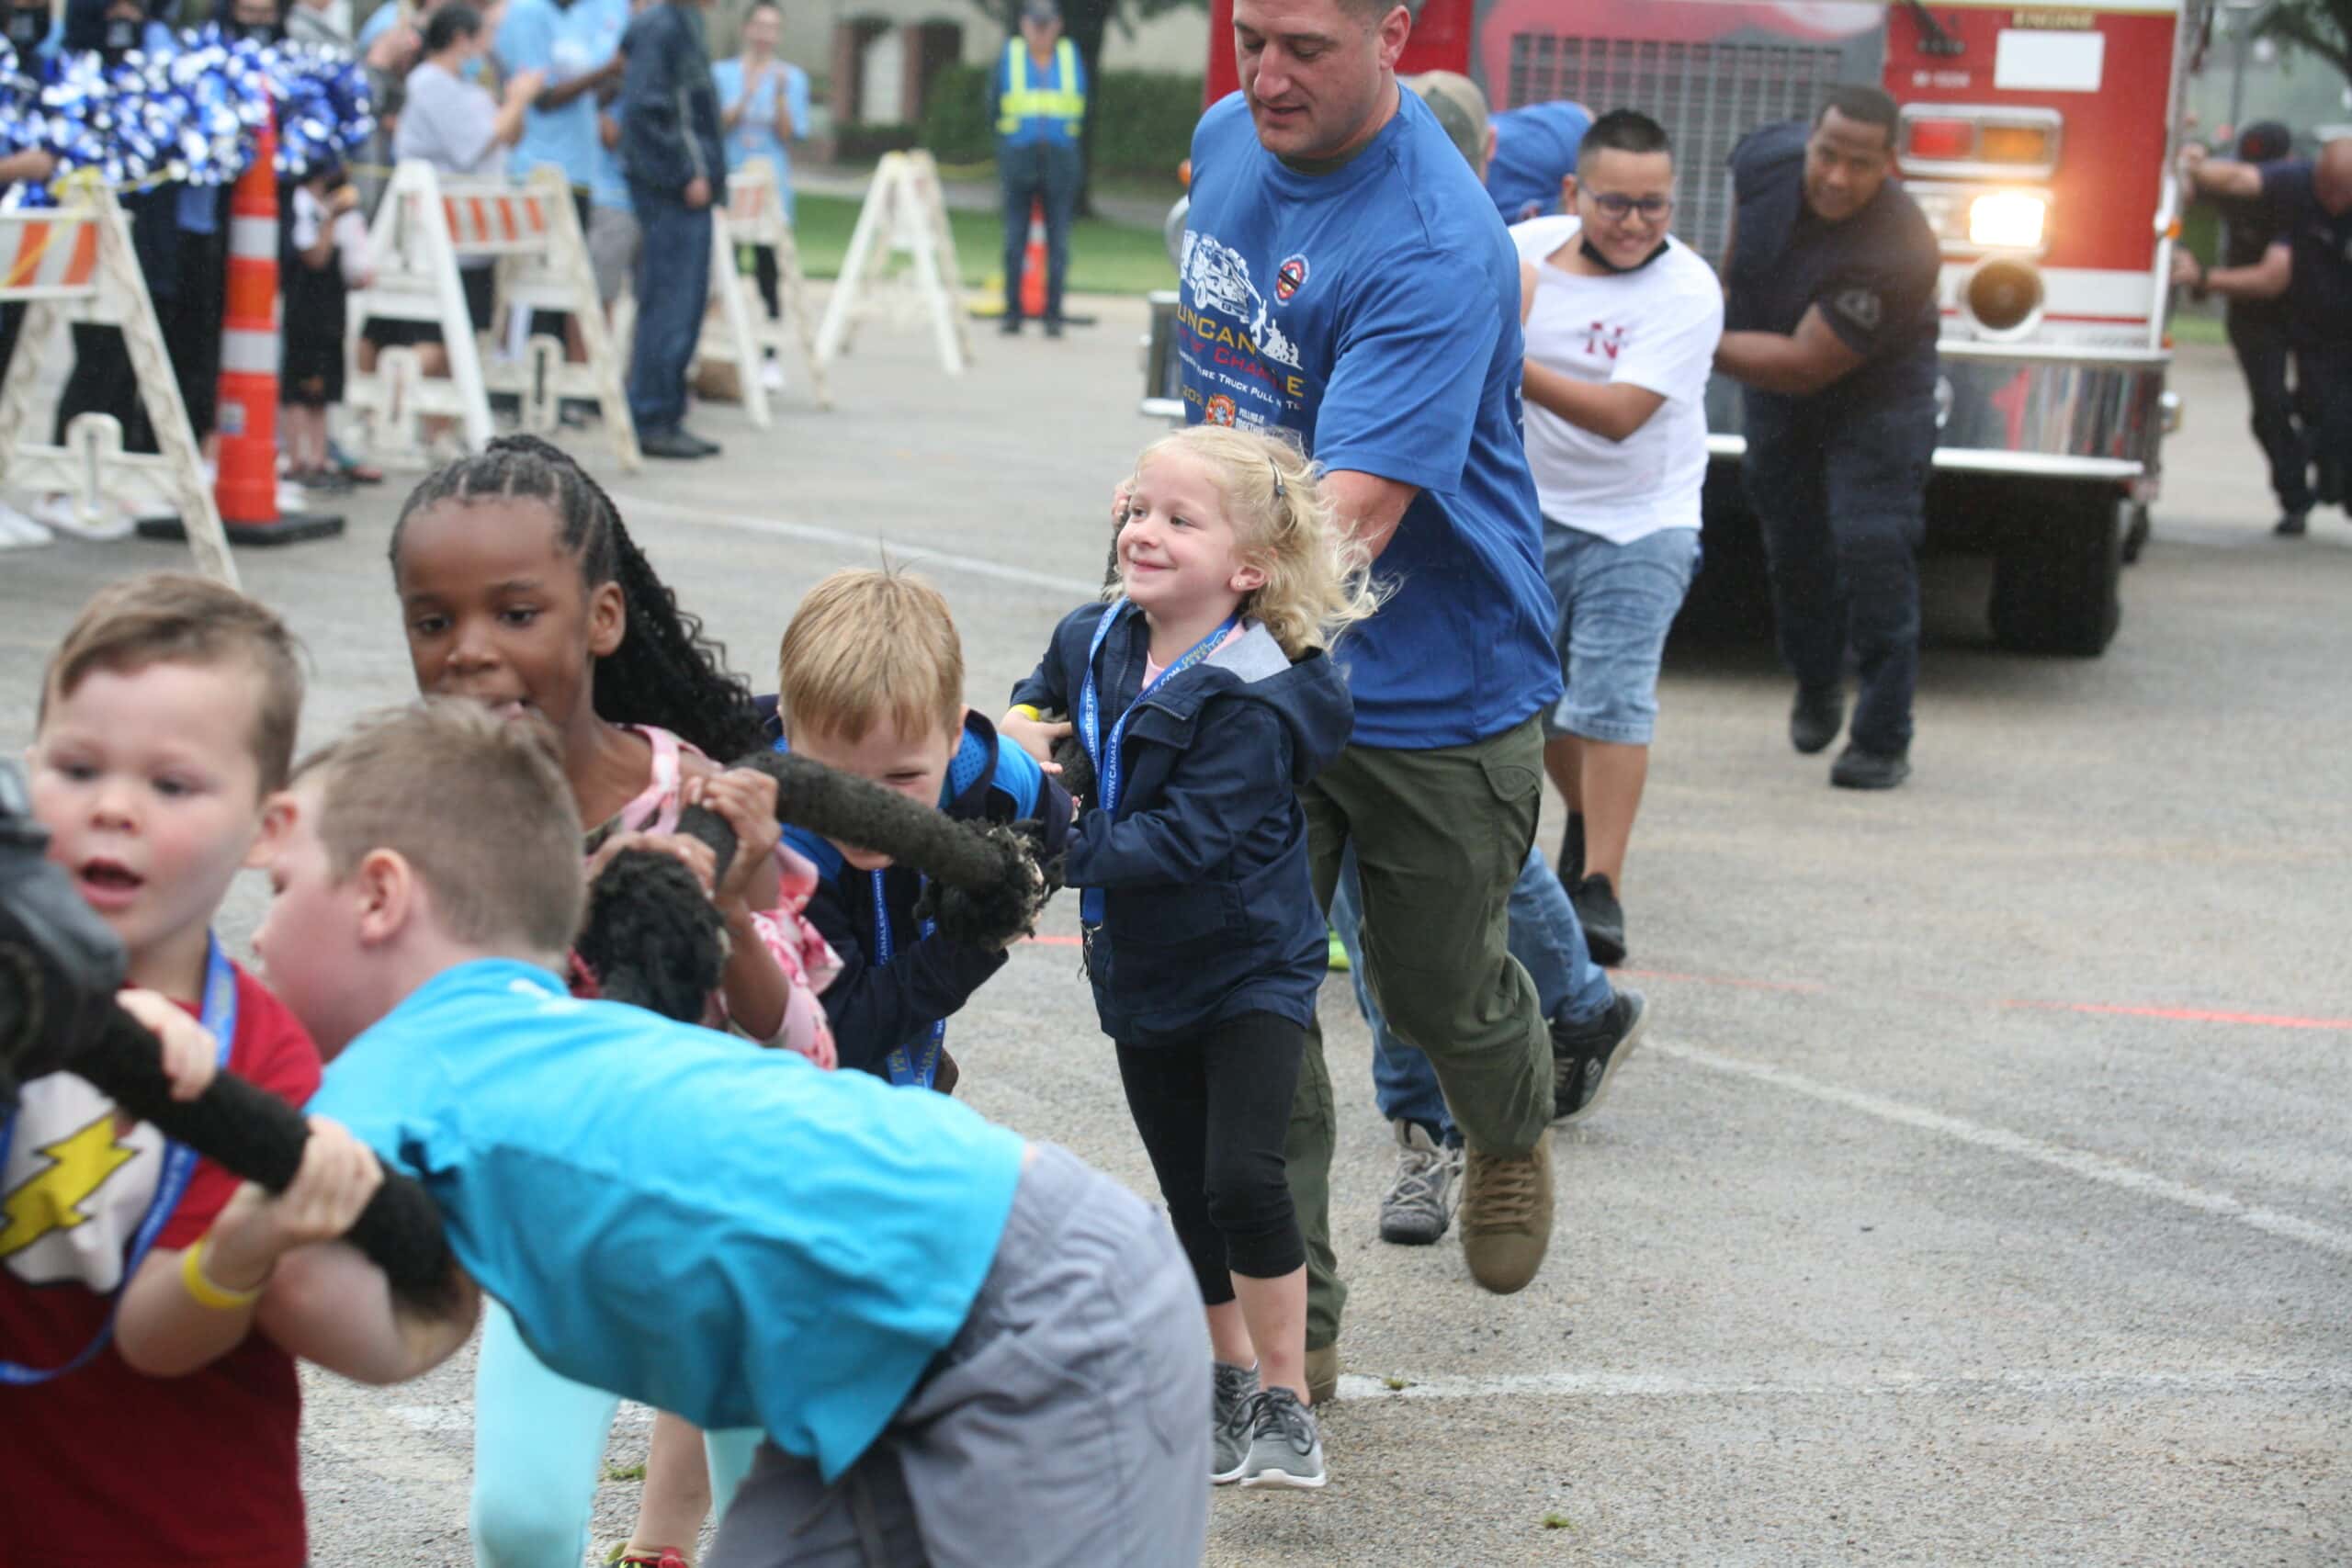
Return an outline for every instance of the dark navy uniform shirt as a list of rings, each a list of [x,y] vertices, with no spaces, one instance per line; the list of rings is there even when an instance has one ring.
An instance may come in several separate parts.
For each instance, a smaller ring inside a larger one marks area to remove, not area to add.
[[[1808,310],[1816,305],[1841,342],[1866,359],[1864,364],[1805,401],[1849,406],[1933,398],[1936,377],[1940,252],[1934,233],[1912,198],[1891,178],[1869,204],[1840,223],[1825,223],[1807,209],[1802,194],[1808,126],[1795,121],[1763,127],[1745,136],[1731,153],[1737,225],[1727,283],[1725,330],[1792,333]]]
[[[2282,237],[2291,247],[2291,274],[2287,297],[2288,320],[2299,341],[2340,347],[2352,344],[2352,209],[2332,216],[2318,203],[2313,186],[2313,166],[2309,161],[2296,160],[2262,165],[2263,196]]]

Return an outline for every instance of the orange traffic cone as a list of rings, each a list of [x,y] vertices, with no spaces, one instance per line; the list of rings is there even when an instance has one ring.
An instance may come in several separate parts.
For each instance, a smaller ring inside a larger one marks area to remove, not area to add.
[[[232,190],[226,292],[219,388],[217,502],[228,538],[240,545],[277,544],[342,533],[344,518],[304,513],[281,515],[277,505],[277,427],[281,344],[276,321],[279,225],[274,116],[264,120],[258,130],[254,159]]]
[[[1042,319],[1046,315],[1047,274],[1046,234],[1042,197],[1034,197],[1021,282],[1022,310],[1024,317],[1033,320]]]

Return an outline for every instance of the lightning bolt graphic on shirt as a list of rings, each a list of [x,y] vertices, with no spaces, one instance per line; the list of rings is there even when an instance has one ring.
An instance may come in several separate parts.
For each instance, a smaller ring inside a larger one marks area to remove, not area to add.
[[[108,1108],[80,1129],[37,1149],[52,1162],[10,1193],[0,1205],[0,1216],[6,1223],[0,1229],[0,1259],[13,1255],[54,1230],[73,1229],[91,1217],[77,1206],[98,1190],[115,1171],[136,1157],[137,1151],[116,1138],[116,1114]]]

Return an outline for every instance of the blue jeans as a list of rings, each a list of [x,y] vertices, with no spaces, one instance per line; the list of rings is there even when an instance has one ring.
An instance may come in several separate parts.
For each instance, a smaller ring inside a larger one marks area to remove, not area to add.
[[[1665,640],[1690,587],[1700,557],[1700,532],[1690,528],[1668,528],[1623,544],[1546,520],[1543,529],[1545,575],[1559,611],[1555,641],[1562,661],[1565,693],[1543,725],[1547,739],[1570,735],[1602,743],[1647,746],[1653,738],[1657,709],[1657,690]]]
[[[1539,848],[1531,848],[1509,898],[1509,951],[1533,980],[1544,1019],[1579,1024],[1600,1015],[1613,1000],[1613,989],[1603,972],[1592,963],[1580,924],[1555,871]],[[1444,1144],[1462,1144],[1427,1055],[1392,1034],[1371,992],[1358,933],[1360,904],[1353,851],[1345,853],[1329,910],[1330,924],[1350,957],[1351,983],[1373,1037],[1375,1097],[1385,1120],[1406,1119],[1433,1127]]]
[[[1022,316],[1022,284],[1033,198],[1043,198],[1046,235],[1047,272],[1044,320],[1059,321],[1069,255],[1069,239],[1081,179],[1080,151],[1073,143],[1047,141],[1017,147],[999,147],[998,155],[1003,211],[1005,290],[1007,315],[1016,320]]]
[[[1746,397],[1745,491],[1761,524],[1781,653],[1802,687],[1819,689],[1840,685],[1849,641],[1859,664],[1860,688],[1849,732],[1854,745],[1874,754],[1901,754],[1913,738],[1912,708],[1919,661],[1920,618],[1917,555],[1924,532],[1924,499],[1936,438],[1933,401],[1909,398],[1878,408],[1826,408],[1750,392]]]
[[[638,310],[627,397],[639,436],[675,432],[683,422],[686,402],[685,374],[699,340],[707,299],[713,226],[709,209],[689,209],[677,196],[632,181],[629,193],[642,235],[634,284]]]

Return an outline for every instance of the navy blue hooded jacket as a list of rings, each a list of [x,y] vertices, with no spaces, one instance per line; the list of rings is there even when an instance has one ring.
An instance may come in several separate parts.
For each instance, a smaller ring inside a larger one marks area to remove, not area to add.
[[[1310,881],[1305,818],[1295,793],[1345,748],[1353,726],[1352,704],[1340,671],[1320,649],[1294,663],[1264,626],[1247,622],[1243,635],[1153,691],[1126,727],[1115,819],[1091,802],[1070,833],[1066,872],[1071,887],[1104,889],[1104,924],[1092,940],[1089,967],[1102,1030],[1123,1044],[1166,1043],[1251,1011],[1268,1011],[1304,1026],[1311,1021],[1328,953],[1327,929]],[[1039,668],[1014,688],[1012,701],[1074,715],[1086,676],[1089,647],[1106,606],[1097,602],[1076,610],[1061,623]],[[1096,673],[1102,741],[1137,698],[1149,649],[1148,625],[1132,604],[1123,604],[1100,652]]]
[[[888,964],[878,963],[873,874],[850,867],[831,841],[804,829],[786,827],[784,840],[817,866],[820,886],[803,913],[842,960],[842,969],[820,997],[834,1035],[841,1065],[887,1077],[885,1061],[890,1051],[925,1039],[933,1024],[960,1010],[980,985],[1003,966],[1008,954],[967,946],[938,932],[925,937],[912,913],[922,887],[916,872],[894,865],[883,871],[883,900],[893,950]],[[1071,815],[1070,798],[1024,751],[1001,739],[989,719],[967,710],[964,734],[943,785],[939,809],[953,819],[1007,823],[1035,818],[1045,829],[1044,856],[1060,853]],[[771,734],[784,750],[773,696],[758,699]]]

